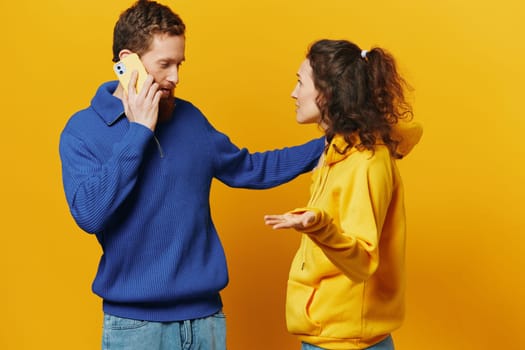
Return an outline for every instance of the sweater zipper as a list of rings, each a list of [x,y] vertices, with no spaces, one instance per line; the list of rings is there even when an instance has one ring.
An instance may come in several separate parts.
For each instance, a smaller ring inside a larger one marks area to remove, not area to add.
[[[161,145],[158,139],[154,133],[154,139],[156,143],[160,156],[160,158],[164,158],[164,153]]]

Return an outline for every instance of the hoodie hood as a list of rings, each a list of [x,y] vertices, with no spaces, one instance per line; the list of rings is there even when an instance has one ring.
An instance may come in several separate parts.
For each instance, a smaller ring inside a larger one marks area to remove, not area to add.
[[[422,136],[423,130],[421,123],[413,121],[400,121],[392,128],[392,138],[395,140],[400,142],[398,146],[397,150],[400,154],[404,156],[408,155],[415,145],[418,144]]]
[[[422,136],[423,130],[421,123],[413,121],[408,122],[406,121],[399,121],[394,127],[393,125],[391,138],[399,142],[397,150],[404,158],[409,153],[420,140]],[[335,150],[335,148],[342,150],[346,148],[347,144],[343,136],[341,135],[335,135],[325,156],[327,165],[330,165],[343,160],[351,154],[358,151],[355,147],[350,148],[343,154],[341,154]],[[357,136],[357,143],[360,143],[359,139]]]

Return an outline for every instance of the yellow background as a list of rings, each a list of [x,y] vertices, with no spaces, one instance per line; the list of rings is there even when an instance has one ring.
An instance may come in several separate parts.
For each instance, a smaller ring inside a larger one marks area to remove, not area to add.
[[[181,14],[188,27],[187,56],[178,95],[197,104],[217,128],[227,133],[236,144],[257,151],[299,143],[321,134],[315,127],[295,124],[293,103],[289,96],[295,83],[295,73],[309,43],[322,37],[351,39],[366,49],[378,44],[394,53],[404,74],[414,87],[415,117],[426,125],[422,143],[400,165],[405,180],[409,226],[407,316],[404,326],[393,335],[400,350],[518,349],[525,323],[524,146],[525,123],[523,110],[524,54],[523,2],[518,0],[480,1],[381,0],[377,1],[319,0],[217,1],[182,0],[165,2]],[[100,253],[94,237],[81,232],[70,217],[62,191],[58,144],[59,134],[70,114],[87,105],[100,82],[113,79],[111,56],[112,29],[119,13],[131,3],[127,1],[17,0],[0,3],[1,56],[0,115],[2,119],[0,188],[1,242],[1,299],[0,349],[99,349],[102,317],[100,300],[89,291]],[[288,266],[298,244],[298,234],[292,231],[273,231],[263,225],[263,214],[278,213],[303,204],[307,199],[308,174],[289,184],[269,191],[234,190],[215,182],[212,197],[214,217],[228,256],[231,281],[224,294],[230,350],[299,349],[298,341],[284,330],[284,294]]]

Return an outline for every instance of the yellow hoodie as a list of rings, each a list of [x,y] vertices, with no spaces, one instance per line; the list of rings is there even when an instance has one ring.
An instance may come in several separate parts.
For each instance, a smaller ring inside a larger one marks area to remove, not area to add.
[[[340,150],[345,149],[346,143],[342,136],[336,136],[332,141],[324,158],[312,176],[311,197],[307,207],[293,210],[297,213],[307,210],[315,211],[316,217],[314,224],[303,231],[302,241],[293,261],[289,276],[286,305],[286,315],[288,330],[303,341],[326,349],[363,349],[379,342],[400,326],[404,317],[405,261],[405,218],[403,186],[395,161],[390,155],[386,146],[378,144],[374,152],[350,149],[343,155],[334,150],[333,144]],[[402,139],[398,150],[406,155],[421,138],[422,129],[419,124],[401,122],[394,132],[394,138]]]

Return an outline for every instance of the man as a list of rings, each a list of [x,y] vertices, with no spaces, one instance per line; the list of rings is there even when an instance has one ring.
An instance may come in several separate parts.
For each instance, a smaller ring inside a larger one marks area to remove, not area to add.
[[[181,19],[167,7],[152,1],[140,0],[120,15],[114,31],[113,60],[117,61],[132,53],[139,55],[149,75],[139,93],[135,92],[136,72],[132,77],[127,93],[116,81],[102,84],[88,107],[72,116],[61,135],[60,146],[64,189],[71,213],[79,226],[87,232],[95,234],[103,250],[92,290],[103,299],[104,320],[103,349],[203,349],[208,350],[225,349],[225,322],[219,293],[227,285],[228,276],[224,253],[210,215],[209,195],[212,179],[216,178],[232,187],[266,189],[284,183],[313,168],[324,147],[324,139],[315,140],[303,145],[275,151],[251,154],[245,149],[239,149],[223,134],[214,129],[201,112],[189,102],[174,97],[179,68],[185,57],[185,26]]]

